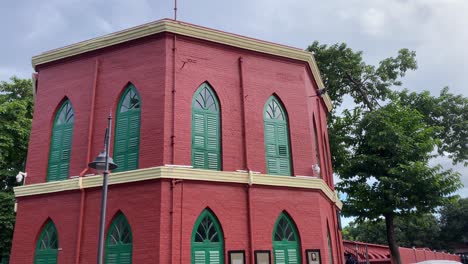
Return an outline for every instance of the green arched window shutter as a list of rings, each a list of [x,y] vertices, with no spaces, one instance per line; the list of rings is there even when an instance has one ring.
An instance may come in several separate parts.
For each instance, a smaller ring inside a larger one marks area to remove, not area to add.
[[[217,98],[210,86],[204,82],[194,95],[192,105],[192,166],[195,168],[211,169],[216,170],[221,170],[221,153],[220,130],[220,110]]]
[[[272,96],[267,102],[264,108],[264,127],[266,155],[267,171],[268,174],[279,175],[291,175],[291,159],[289,141],[289,132],[287,116],[285,111],[281,104],[276,97]]]
[[[334,262],[333,258],[332,245],[330,234],[330,232],[328,226],[327,227],[327,239],[328,247],[329,263],[331,264],[335,263]]]
[[[119,213],[112,222],[108,232],[106,241],[105,250],[105,264],[128,264],[132,263],[132,234],[130,226],[127,220],[123,214]]]
[[[220,264],[224,263],[224,237],[219,223],[212,213],[208,209],[204,210],[195,223],[192,233],[191,250],[191,264]]]
[[[53,125],[50,146],[47,177],[47,181],[53,181],[66,179],[69,174],[69,168],[71,152],[73,128],[74,124],[74,111],[69,99],[62,104],[62,105],[56,114]]]
[[[34,261],[35,264],[53,264],[57,263],[58,247],[59,247],[57,230],[53,222],[50,219],[43,228],[36,244],[35,256]]]
[[[119,167],[113,172],[132,170],[138,169],[140,134],[140,125],[141,103],[140,97],[134,85],[129,84],[122,96],[118,105],[116,122],[113,157],[114,157],[114,161]]]
[[[299,238],[297,230],[294,223],[292,221],[284,212],[279,217],[275,224],[273,234],[273,249],[274,259],[276,264],[301,264],[301,255],[299,247]]]

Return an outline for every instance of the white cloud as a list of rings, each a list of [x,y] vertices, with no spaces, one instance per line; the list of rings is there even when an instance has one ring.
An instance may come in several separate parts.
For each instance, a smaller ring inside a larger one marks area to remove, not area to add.
[[[112,33],[110,32],[116,31],[115,27],[108,21],[102,17],[96,17],[96,26],[104,33],[102,34]]]
[[[24,37],[25,41],[39,41],[44,38],[56,34],[60,30],[66,27],[66,20],[63,14],[60,9],[56,5],[44,3],[43,5],[40,5],[30,18],[31,24],[30,30]]]
[[[369,9],[365,11],[362,15],[361,20],[361,25],[364,31],[365,32],[371,35],[380,35],[385,33],[385,13],[381,10],[380,10],[373,8],[369,8]]]

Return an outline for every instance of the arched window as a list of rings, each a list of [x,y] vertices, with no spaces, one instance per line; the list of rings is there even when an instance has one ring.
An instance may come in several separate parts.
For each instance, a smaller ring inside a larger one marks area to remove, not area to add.
[[[325,159],[325,171],[324,175],[326,175],[327,181],[330,186],[332,182],[331,179],[332,178],[331,171],[329,165],[331,161],[329,158],[328,151],[329,151],[328,147],[329,147],[325,134],[323,134],[323,151]]]
[[[132,263],[132,234],[130,226],[127,220],[123,214],[119,212],[115,217],[110,226],[107,236],[105,248],[105,264],[128,264]]]
[[[206,82],[198,88],[193,97],[192,106],[192,166],[195,168],[199,168],[217,170],[221,170],[221,166],[220,115],[220,108],[218,100],[211,87]]]
[[[266,155],[267,171],[268,174],[279,175],[291,175],[291,158],[289,140],[289,132],[287,116],[284,108],[275,96],[271,96],[265,105],[264,110],[264,127]]]
[[[54,181],[66,179],[69,175],[69,168],[71,152],[74,121],[74,110],[69,100],[65,100],[57,112],[54,121],[51,138],[47,176],[47,181]]]
[[[198,218],[195,224],[192,232],[191,251],[191,264],[220,264],[224,263],[224,237],[219,223],[213,214],[207,209],[205,209]]]
[[[317,166],[317,170],[314,171],[315,174],[316,172],[316,176],[321,177],[322,173],[320,169],[320,163],[321,165],[320,158],[320,154],[318,142],[318,135],[316,123],[315,118],[315,116],[314,115],[312,122],[313,120],[313,130],[314,136],[313,134],[314,139],[315,155],[315,166]]]
[[[140,124],[141,102],[140,97],[134,85],[130,83],[121,97],[117,110],[116,121],[113,157],[114,155],[114,160],[118,167],[114,172],[132,170],[138,169],[139,150],[140,138]]]
[[[332,248],[332,244],[331,240],[330,231],[327,223],[327,237],[328,251],[329,259],[329,263],[332,264],[334,263]]]
[[[273,249],[274,259],[276,264],[297,264],[301,263],[300,243],[297,229],[295,225],[289,217],[283,212],[279,217],[276,222],[274,227],[273,236]]]
[[[44,226],[38,238],[36,245],[35,255],[34,262],[36,264],[52,264],[57,263],[58,250],[59,246],[57,230],[54,224],[50,219]]]

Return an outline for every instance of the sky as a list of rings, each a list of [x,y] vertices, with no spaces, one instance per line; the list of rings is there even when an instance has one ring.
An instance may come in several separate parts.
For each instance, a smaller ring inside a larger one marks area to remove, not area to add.
[[[322,44],[347,43],[353,50],[363,50],[366,62],[374,64],[387,57],[396,56],[399,49],[406,48],[416,51],[419,70],[410,73],[403,79],[404,87],[414,91],[430,90],[433,95],[438,95],[440,90],[446,86],[450,87],[451,92],[468,96],[468,53],[465,48],[468,41],[468,0],[332,0],[324,1],[302,0],[242,0],[230,1],[208,0],[178,0],[177,20],[304,49],[316,39]],[[31,57],[46,51],[141,24],[165,18],[174,18],[174,1],[164,0],[44,0],[40,1],[28,0],[17,0],[13,1],[0,1],[0,31],[2,38],[0,42],[0,81],[6,81],[12,74],[25,78],[30,77],[33,70],[31,66]],[[453,168],[462,174],[462,180],[466,187],[459,192],[462,197],[468,197],[468,167],[458,166]],[[441,158],[432,162],[451,169],[451,161],[445,158]]]

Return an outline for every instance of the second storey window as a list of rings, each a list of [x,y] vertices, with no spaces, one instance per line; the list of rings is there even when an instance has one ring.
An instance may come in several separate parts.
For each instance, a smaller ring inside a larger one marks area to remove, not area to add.
[[[129,84],[123,94],[118,105],[116,117],[116,122],[113,154],[115,163],[119,166],[114,172],[138,169],[140,134],[140,122],[141,104],[140,97],[134,85],[133,84]]]
[[[69,175],[69,169],[71,152],[73,128],[74,124],[74,110],[69,100],[65,100],[62,104],[55,116],[52,132],[49,155],[47,177],[47,181],[54,181],[67,179]]]
[[[220,109],[218,100],[212,89],[208,83],[203,83],[195,93],[193,98],[192,105],[192,166],[195,168],[211,169],[216,170],[221,170],[221,164],[220,119]]]
[[[264,123],[265,145],[266,157],[267,173],[275,175],[291,175],[291,158],[289,140],[289,133],[287,116],[284,108],[275,96],[271,96],[265,105],[264,110]]]

